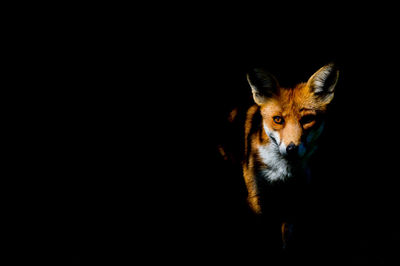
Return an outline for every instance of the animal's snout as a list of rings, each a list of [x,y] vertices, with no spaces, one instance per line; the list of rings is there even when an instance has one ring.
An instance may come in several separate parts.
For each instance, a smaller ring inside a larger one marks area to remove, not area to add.
[[[298,146],[296,146],[292,141],[286,148],[287,155],[290,157],[294,157],[296,154],[297,156]]]

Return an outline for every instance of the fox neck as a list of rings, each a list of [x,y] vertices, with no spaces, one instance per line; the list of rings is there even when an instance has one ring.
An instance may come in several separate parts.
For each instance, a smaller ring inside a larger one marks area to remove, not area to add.
[[[258,173],[257,175],[262,179],[266,179],[267,181],[274,182],[280,180],[285,180],[289,178],[293,177],[294,172],[297,171],[298,166],[291,163],[285,158],[281,154],[279,150],[279,146],[273,141],[271,141],[265,145],[259,146],[257,153],[260,163]]]

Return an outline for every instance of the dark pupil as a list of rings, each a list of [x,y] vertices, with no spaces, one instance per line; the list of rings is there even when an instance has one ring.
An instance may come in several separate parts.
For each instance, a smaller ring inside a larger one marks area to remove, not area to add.
[[[279,116],[275,116],[274,119],[275,122],[279,124],[280,123],[282,122],[282,118]]]
[[[304,116],[301,120],[302,123],[305,124],[309,123],[313,121],[315,119],[313,115],[306,115],[308,116]]]

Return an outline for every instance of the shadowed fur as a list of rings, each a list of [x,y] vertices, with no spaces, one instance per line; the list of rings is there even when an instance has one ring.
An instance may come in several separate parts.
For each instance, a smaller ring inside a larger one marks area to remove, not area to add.
[[[334,95],[334,89],[337,82],[339,73],[334,64],[328,64],[320,69],[311,76],[307,82],[300,83],[292,88],[282,88],[276,79],[267,71],[260,69],[256,69],[246,75],[250,86],[255,104],[248,109],[244,125],[244,153],[242,165],[243,173],[248,193],[248,202],[252,210],[258,214],[263,213],[263,205],[261,201],[262,188],[265,184],[277,182],[285,182],[305,172],[308,160],[316,148],[316,141],[322,132],[324,125],[323,116]]]

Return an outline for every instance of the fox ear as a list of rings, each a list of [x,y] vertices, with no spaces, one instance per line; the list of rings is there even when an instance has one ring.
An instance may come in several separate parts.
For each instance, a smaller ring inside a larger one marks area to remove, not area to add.
[[[307,83],[308,86],[313,94],[320,98],[326,103],[329,103],[333,99],[335,86],[338,80],[339,75],[339,71],[333,63],[329,63],[331,64],[326,65],[321,68],[311,76]]]
[[[251,87],[254,100],[258,105],[260,105],[265,102],[268,98],[277,93],[277,90],[279,85],[277,81],[274,76],[267,71],[262,69],[255,69],[247,74],[247,79],[250,86]]]

